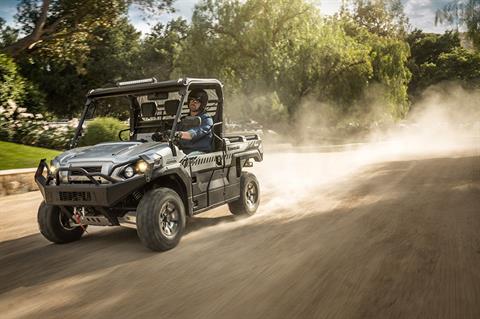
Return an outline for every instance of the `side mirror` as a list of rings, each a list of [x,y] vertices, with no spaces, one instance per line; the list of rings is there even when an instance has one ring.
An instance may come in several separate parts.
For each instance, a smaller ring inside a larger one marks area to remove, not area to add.
[[[192,128],[197,127],[201,125],[201,118],[197,116],[185,116],[181,121],[183,130],[188,130]]]

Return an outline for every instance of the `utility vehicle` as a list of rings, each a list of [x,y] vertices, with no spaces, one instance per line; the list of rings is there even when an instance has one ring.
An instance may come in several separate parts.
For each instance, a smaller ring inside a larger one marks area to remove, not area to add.
[[[260,201],[260,188],[256,177],[243,169],[263,160],[262,141],[257,134],[227,135],[223,132],[223,111],[224,103],[222,83],[215,79],[184,78],[159,82],[155,78],[117,83],[117,86],[92,90],[87,95],[86,104],[68,151],[56,156],[49,165],[42,159],[34,176],[44,199],[38,210],[38,220],[40,231],[47,239],[55,243],[66,243],[80,239],[88,226],[124,226],[136,228],[141,242],[150,249],[160,251],[171,249],[179,243],[186,226],[186,218],[225,204],[233,214],[250,216],[255,213]],[[193,156],[185,154],[175,139],[180,122],[183,128],[200,125],[200,118],[189,116],[187,101],[188,93],[194,89],[204,89],[208,94],[209,100],[205,110],[213,119],[212,152]],[[97,144],[93,146],[76,147],[83,134],[85,121],[95,116],[96,107],[113,105],[119,101],[128,104],[129,127],[119,132],[120,141]]]

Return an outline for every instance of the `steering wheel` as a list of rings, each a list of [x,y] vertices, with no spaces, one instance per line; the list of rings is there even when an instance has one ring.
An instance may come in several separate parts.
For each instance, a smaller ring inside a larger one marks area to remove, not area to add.
[[[120,141],[125,141],[121,138],[123,137],[121,136],[123,132],[128,131],[131,129],[129,128],[121,130],[120,130],[118,134],[118,137]]]
[[[165,130],[161,131],[157,131],[152,134],[152,140],[158,142],[168,142],[170,137],[171,130]]]

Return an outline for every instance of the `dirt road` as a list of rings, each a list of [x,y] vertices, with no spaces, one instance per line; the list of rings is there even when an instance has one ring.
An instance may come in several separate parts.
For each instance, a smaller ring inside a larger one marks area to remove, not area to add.
[[[224,207],[194,219],[188,225],[188,233],[176,249],[163,253],[153,253],[142,246],[134,230],[119,228],[94,228],[80,241],[66,245],[52,245],[37,233],[36,209],[41,199],[39,192],[0,198],[0,318],[7,318],[402,318],[480,318],[480,159],[478,150],[469,152],[455,152],[355,166],[349,160],[352,154],[297,154],[306,164],[293,166],[288,155],[273,155],[257,168],[264,193],[259,214],[247,220],[235,220]],[[344,174],[335,174],[339,164]]]

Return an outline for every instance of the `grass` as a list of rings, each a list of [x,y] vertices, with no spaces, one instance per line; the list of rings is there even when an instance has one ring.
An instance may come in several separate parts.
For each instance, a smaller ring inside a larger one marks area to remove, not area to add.
[[[46,158],[49,161],[61,152],[53,150],[43,148],[28,146],[20,144],[0,141],[0,170],[23,168],[33,168],[38,166],[40,159]]]

